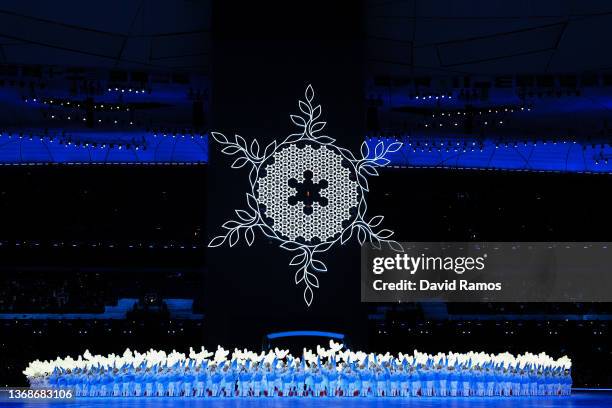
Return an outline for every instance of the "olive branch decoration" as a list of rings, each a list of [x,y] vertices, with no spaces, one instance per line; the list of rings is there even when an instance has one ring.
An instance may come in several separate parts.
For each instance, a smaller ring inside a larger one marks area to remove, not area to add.
[[[380,227],[385,217],[378,215],[368,219],[367,212],[366,194],[369,190],[367,177],[379,175],[377,168],[386,166],[390,161],[386,156],[390,153],[397,152],[403,143],[395,142],[385,145],[382,141],[378,143],[372,152],[365,140],[361,145],[360,154],[357,158],[350,150],[335,145],[335,139],[322,133],[327,122],[318,120],[321,116],[321,105],[313,106],[314,92],[312,86],[308,85],[305,92],[305,100],[298,100],[299,114],[290,115],[291,122],[301,130],[291,134],[280,142],[274,140],[262,149],[256,138],[249,143],[238,134],[231,140],[221,133],[211,132],[213,139],[222,146],[222,153],[235,157],[231,167],[235,169],[248,168],[251,191],[246,193],[247,209],[235,209],[236,218],[225,222],[222,226],[224,234],[216,236],[209,242],[208,247],[218,247],[227,242],[230,247],[236,246],[242,236],[249,247],[253,244],[257,229],[267,237],[279,242],[279,247],[295,253],[288,264],[297,268],[295,275],[295,285],[304,284],[303,299],[309,307],[313,303],[313,288],[319,288],[317,273],[327,272],[327,266],[318,258],[336,244],[344,245],[354,236],[360,245],[367,243],[380,250],[384,245],[397,252],[404,252],[402,245],[392,239],[393,231]],[[303,142],[323,146],[333,150],[344,158],[356,180],[358,187],[358,202],[356,211],[349,224],[331,239],[317,243],[299,242],[280,235],[265,220],[265,210],[258,199],[258,180],[266,162],[282,149],[299,142]]]

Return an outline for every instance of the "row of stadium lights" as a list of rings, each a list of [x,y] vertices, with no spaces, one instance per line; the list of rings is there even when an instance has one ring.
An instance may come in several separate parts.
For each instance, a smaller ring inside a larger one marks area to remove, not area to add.
[[[461,142],[426,142],[406,142],[404,149],[410,150],[414,153],[419,152],[425,153],[460,152],[464,153],[468,152],[485,152],[485,143],[481,141]],[[538,144],[542,145],[577,144],[576,140],[544,140],[539,142],[535,141],[531,142],[525,141],[520,142],[516,141],[512,142],[495,142],[493,147],[497,150],[501,148],[508,149],[516,149],[522,146],[525,147],[531,146],[535,148]],[[602,143],[599,146],[601,150],[593,159],[596,166],[602,164],[607,165],[612,157],[605,155],[604,150],[606,145]],[[592,150],[597,148],[597,144],[591,144]],[[587,150],[587,145],[583,143],[582,149]],[[369,138],[372,140],[376,140],[380,138]],[[607,145],[612,147],[612,142]]]
[[[101,142],[73,139],[72,136],[62,135],[55,135],[35,134],[31,133],[27,134],[21,133],[14,135],[10,132],[0,132],[0,138],[5,137],[5,134],[8,139],[27,140],[32,141],[37,140],[41,142],[54,143],[56,140],[58,144],[63,145],[67,148],[70,147],[88,149],[86,148],[112,149],[116,149],[120,150],[125,149],[146,150],[146,144],[133,141],[124,143],[118,142]]]
[[[94,242],[76,242],[54,241],[48,245],[55,248],[79,248],[83,247],[96,248],[125,249],[197,249],[201,247],[193,244],[175,243],[156,243],[152,242],[146,243],[142,242],[130,243],[126,244]],[[39,241],[18,241],[13,242],[5,241],[0,241],[0,247],[5,247],[9,246],[34,248],[43,247]]]
[[[481,141],[464,142],[446,142],[442,141],[438,142],[435,141],[431,142],[424,141],[426,142],[409,142],[404,144],[414,152],[441,152],[460,151],[467,152],[467,150],[474,151],[479,150],[484,153],[485,143]],[[495,142],[495,148],[519,148],[521,145],[525,147],[530,146],[537,147],[539,142],[542,145],[552,144],[550,145],[567,144],[577,144],[577,141],[573,141],[561,140],[563,141],[551,140],[547,141],[545,140],[540,142],[536,141],[532,142],[525,141],[521,142]],[[380,140],[376,137],[370,137],[370,140]],[[602,143],[601,147],[603,150],[604,146]],[[592,148],[596,148],[594,144]]]
[[[41,98],[43,99],[34,98],[30,99],[25,97],[24,102],[27,103],[38,103],[52,107],[67,108],[80,109],[81,107],[85,108],[84,103],[82,102],[77,102],[66,100],[59,100],[51,98]],[[130,107],[125,104],[107,103],[99,103],[93,105],[93,109],[98,111],[107,112],[111,111],[117,112],[121,111],[128,112],[131,110]]]
[[[37,103],[48,106],[60,108],[85,109],[84,103],[77,101],[64,100],[56,98],[34,98],[24,98],[24,103]],[[93,105],[93,110],[100,112],[130,112],[132,109],[127,104],[107,103],[98,103]],[[48,112],[45,116],[53,120],[63,120],[70,121],[79,120],[86,122],[87,118],[78,114],[57,114]],[[132,120],[129,121],[116,118],[99,119],[94,122],[100,124],[105,123],[115,125],[130,125],[128,126],[140,125],[140,122],[136,122]],[[114,88],[108,88],[108,92],[113,92],[135,94],[143,94],[147,92],[147,89],[120,88],[116,87]]]
[[[116,330],[110,327],[105,329],[107,332],[111,332],[115,331],[120,332],[123,334],[128,335],[136,334],[136,330],[128,329],[120,329]],[[184,333],[184,328],[180,327],[182,328],[176,329],[171,329],[167,330],[167,334],[174,335],[179,334],[179,335]],[[86,329],[79,329],[77,333],[80,335],[85,335],[90,334],[94,335],[98,332],[91,332]],[[42,330],[33,330],[32,333],[34,335],[47,335],[47,332]],[[106,320],[102,318],[98,320]],[[19,321],[15,321],[16,324]],[[60,320],[59,323],[63,323]],[[67,320],[68,322],[71,320]]]
[[[475,111],[466,110],[468,111],[442,112],[437,114],[433,113],[431,117],[451,120],[452,115],[460,119],[454,119],[459,120],[466,117],[487,116],[503,114],[508,114],[518,112],[529,112],[533,109],[528,106],[523,106],[519,107],[511,107],[486,109]],[[428,128],[444,127],[451,124],[443,122],[439,122],[437,123],[425,123],[423,127]],[[491,124],[503,125],[505,122],[502,120],[486,120],[482,122],[483,126],[487,126]],[[452,126],[457,127],[459,126],[459,122],[457,121],[452,122]]]
[[[123,120],[106,118],[104,119],[98,118],[100,119],[95,120],[96,123],[101,124],[103,123],[117,125],[122,125],[129,124],[130,126],[139,125],[141,122],[127,121]],[[51,114],[47,117],[53,120],[63,120],[70,121],[80,119],[70,115],[63,115]],[[85,122],[87,121],[86,117],[80,117],[81,121]]]
[[[206,139],[208,135],[205,133],[199,133],[189,132],[184,130],[180,131],[172,130],[152,130],[153,137],[157,138],[158,136],[163,137],[199,139]],[[105,112],[112,111],[122,111],[129,112],[131,107],[125,106],[109,104],[100,104],[98,105],[94,105],[94,108]],[[47,100],[42,100],[42,104],[48,104],[53,106],[66,107],[74,107],[81,108],[81,102],[76,103],[68,101],[60,101],[52,99]],[[50,119],[58,119],[73,120],[77,119],[71,115],[59,115],[51,114]],[[126,123],[123,121],[114,120],[106,118],[108,119],[98,119],[96,123],[112,123],[116,125]],[[34,98],[31,102],[40,102],[40,99]],[[80,117],[81,121],[87,121],[86,117]],[[130,120],[128,125],[134,125],[135,122]],[[140,125],[140,121],[135,123],[136,125]],[[26,104],[30,99],[25,99]]]
[[[520,322],[507,320],[502,322],[495,322],[495,326],[504,330],[504,334],[515,334],[517,330],[516,326],[521,327],[525,326]],[[401,328],[408,331],[408,332],[422,334],[431,334],[432,332],[430,328],[432,325],[428,323],[419,323],[414,327],[406,327],[405,323],[400,324]],[[565,327],[568,323],[567,319],[562,321],[546,321],[546,329],[550,335],[555,335],[559,334],[559,326]],[[608,324],[605,322],[597,322],[597,327],[586,329],[594,331],[591,332],[595,335],[602,335],[607,328]],[[458,329],[458,333],[463,334],[471,334],[473,329],[464,329],[463,326],[471,326],[470,322],[457,322]],[[481,331],[483,329],[488,330],[488,325],[480,322],[471,325],[477,325]],[[378,330],[379,334],[389,334],[389,332],[383,328]],[[543,323],[538,323],[536,327],[543,327]],[[590,326],[594,326],[596,322],[590,321]],[[576,325],[581,328],[585,325],[580,323]]]
[[[467,149],[468,145],[484,147],[484,143],[482,141],[478,141],[466,142],[468,141],[458,142],[443,141],[437,142],[435,141],[431,142],[424,141],[426,142],[408,142],[404,145],[411,147],[415,151],[419,150],[423,152],[428,151],[433,148],[437,151],[442,151],[445,149],[452,149],[461,146],[465,149]],[[551,139],[553,140],[529,141],[499,142],[495,142],[495,148],[499,149],[500,147],[511,148],[517,148],[521,146],[525,147],[530,146],[536,147],[540,145],[578,144],[577,140],[565,140]],[[374,140],[378,140],[385,139],[395,141],[402,141],[402,138],[392,138],[375,136],[371,136],[367,139]],[[606,144],[602,143],[599,145],[602,150],[605,149]],[[596,149],[598,144],[591,144],[592,149]],[[583,149],[587,148],[588,144],[582,144]],[[607,144],[612,148],[612,142]]]
[[[475,115],[500,114],[519,112],[529,112],[533,109],[530,107],[520,106],[522,107],[510,107],[486,109],[477,111],[473,110],[460,111],[456,111],[441,112],[438,116],[445,116],[450,117],[453,115],[460,116]],[[435,112],[431,117],[436,117]]]
[[[423,101],[433,101],[448,100],[452,100],[453,96],[452,92],[444,92],[426,93],[422,94],[418,92],[409,95],[410,99],[418,100]]]
[[[522,100],[529,99],[557,98],[561,98],[563,96],[581,96],[582,93],[580,89],[569,89],[563,90],[559,89],[555,91],[551,90],[545,91],[529,91],[521,90],[515,95]],[[431,101],[450,100],[454,97],[452,92],[442,92],[424,93],[416,92],[408,94],[410,99],[422,101]],[[454,98],[461,99],[476,99],[480,98],[482,91],[478,91],[475,89],[470,90],[462,89]]]
[[[206,139],[208,135],[204,133],[205,134],[189,134],[183,133],[169,132],[159,131],[155,131],[154,130],[153,135],[154,138],[161,137],[181,138],[183,139],[187,138],[194,139]]]
[[[110,93],[129,93],[140,94],[151,93],[151,92],[150,88],[149,90],[142,88],[143,89],[129,88],[110,87],[106,90]]]
[[[53,99],[45,100],[41,100],[37,98],[27,99],[23,100],[27,103],[32,102],[54,107],[63,108],[68,108],[81,109],[83,103],[77,102],[63,101],[59,102]],[[45,117],[52,120],[79,121],[86,122],[87,118],[77,113],[73,114],[58,114],[49,112],[45,112]],[[102,103],[93,105],[94,110],[101,112],[130,112],[130,107],[128,106],[123,107],[115,104],[104,104]],[[116,125],[123,125],[127,124],[131,126],[140,125],[140,122],[136,122],[132,120],[126,121],[128,120],[113,118],[107,118],[103,119],[99,118],[93,122],[100,124],[104,123]]]
[[[144,137],[142,142],[137,142],[133,139],[129,142],[102,142],[83,140],[66,135],[54,135],[27,133],[20,132],[14,135],[12,132],[0,132],[0,138],[5,137],[9,139],[26,140],[32,141],[37,140],[43,142],[54,143],[57,139],[57,143],[66,147],[83,148],[116,149],[121,150],[123,149],[146,150],[146,145]],[[161,132],[159,134],[157,131],[153,133],[153,137],[176,138],[178,137],[183,139],[188,138],[193,139],[197,138],[206,140],[207,134],[189,134],[191,135]]]
[[[167,334],[174,335],[178,334],[182,334],[184,331],[183,327],[178,330],[173,329],[171,330],[167,330]],[[123,330],[118,330],[122,332],[122,334],[129,335],[136,334],[134,330],[129,329],[125,329]],[[34,330],[33,329],[32,334],[37,335],[45,335],[48,333],[41,331],[43,330]],[[89,333],[88,330],[82,329],[83,330],[78,330],[78,334],[81,335],[86,335]],[[108,332],[112,332],[115,331],[111,328],[107,328],[106,331]],[[96,332],[92,333],[89,334],[96,334]]]

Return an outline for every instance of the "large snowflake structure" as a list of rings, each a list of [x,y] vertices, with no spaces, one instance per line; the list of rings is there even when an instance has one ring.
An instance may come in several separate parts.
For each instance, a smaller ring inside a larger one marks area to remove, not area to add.
[[[235,210],[238,219],[228,221],[223,224],[225,234],[214,237],[209,244],[209,248],[219,246],[226,242],[233,247],[243,237],[249,246],[253,243],[256,230],[280,243],[281,248],[295,253],[289,264],[296,267],[295,283],[304,285],[304,300],[309,307],[313,299],[313,288],[320,287],[316,273],[328,271],[326,265],[317,258],[337,244],[344,244],[354,235],[361,246],[367,242],[379,249],[383,243],[399,253],[403,251],[402,245],[389,238],[394,234],[390,230],[380,228],[384,216],[377,216],[367,219],[366,194],[368,190],[367,177],[379,175],[376,168],[388,164],[387,154],[398,151],[402,143],[392,143],[386,146],[381,141],[371,153],[366,142],[362,142],[360,156],[356,157],[351,151],[335,145],[335,139],[321,134],[326,122],[318,121],[321,114],[321,105],[313,106],[314,94],[312,86],[308,85],[305,94],[305,101],[300,100],[298,104],[301,114],[290,115],[291,121],[302,130],[290,135],[280,142],[274,140],[262,149],[255,138],[249,145],[239,134],[231,142],[223,133],[211,132],[212,137],[223,146],[222,153],[236,156],[231,168],[248,168],[251,191],[246,194],[248,210]]]

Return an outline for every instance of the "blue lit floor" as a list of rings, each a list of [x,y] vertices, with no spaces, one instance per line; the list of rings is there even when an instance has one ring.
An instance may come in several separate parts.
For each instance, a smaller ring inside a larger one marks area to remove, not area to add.
[[[66,402],[3,402],[1,406],[41,408],[45,406],[57,407],[62,406],[101,408],[110,407],[197,407],[244,408],[248,407],[275,408],[293,407],[314,408],[338,407],[345,408],[365,407],[372,408],[413,407],[426,408],[447,407],[451,408],[476,407],[519,408],[523,407],[536,408],[597,407],[612,407],[612,392],[578,392],[570,397],[512,398],[412,398],[405,399],[387,398],[373,398],[369,399],[351,398],[342,399],[314,398],[299,399],[295,398],[273,398],[269,399],[251,398],[208,399],[174,398],[145,399],[137,398],[81,398]]]

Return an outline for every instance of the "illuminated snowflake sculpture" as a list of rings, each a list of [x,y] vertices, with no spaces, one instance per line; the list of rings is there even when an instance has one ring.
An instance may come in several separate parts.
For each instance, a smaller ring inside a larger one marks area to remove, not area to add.
[[[295,284],[304,284],[304,300],[309,307],[313,299],[313,288],[320,287],[316,273],[327,271],[327,266],[318,257],[336,244],[345,244],[354,234],[361,245],[367,242],[379,249],[383,243],[395,251],[403,252],[402,246],[391,238],[393,231],[378,227],[382,224],[383,216],[376,216],[366,220],[366,194],[368,190],[367,176],[378,176],[377,168],[388,164],[387,154],[398,151],[402,143],[392,143],[386,146],[381,141],[371,153],[366,142],[362,142],[360,158],[355,157],[351,151],[335,145],[335,139],[321,134],[326,122],[317,121],[321,114],[321,105],[313,106],[314,90],[309,84],[305,93],[305,101],[299,101],[300,115],[289,115],[293,123],[301,129],[300,133],[291,134],[281,142],[273,141],[261,150],[257,139],[249,144],[239,134],[231,141],[221,133],[211,132],[212,137],[223,146],[222,153],[237,156],[231,168],[248,167],[251,191],[246,194],[248,210],[235,210],[238,219],[228,221],[221,226],[227,231],[224,235],[217,236],[210,241],[209,247],[219,246],[226,242],[233,247],[239,240],[242,233],[248,246],[253,243],[256,229],[280,243],[281,248],[296,253],[289,264],[298,268],[295,277]]]

